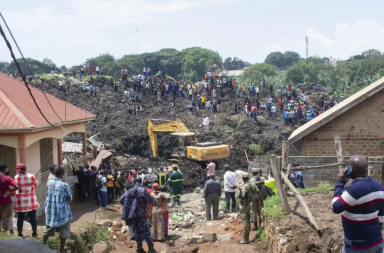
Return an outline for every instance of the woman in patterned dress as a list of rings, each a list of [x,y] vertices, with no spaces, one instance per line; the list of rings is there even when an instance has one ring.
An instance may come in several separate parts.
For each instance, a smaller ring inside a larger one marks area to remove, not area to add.
[[[32,227],[32,237],[37,238],[37,228],[36,211],[39,207],[39,203],[35,194],[35,187],[39,186],[35,175],[28,173],[25,165],[21,163],[16,165],[17,172],[20,174],[15,176],[15,180],[19,187],[19,188],[16,192],[16,200],[15,204],[14,211],[18,213],[17,225],[18,233],[18,237],[23,237],[22,231],[23,229],[23,224],[26,213],[29,217],[30,223]]]
[[[158,191],[159,185],[156,183],[152,185],[153,191],[150,196],[153,198],[152,207],[151,206],[149,221],[151,225],[151,233],[154,239],[158,241],[165,240],[167,235],[168,228],[167,219],[167,209],[166,204],[170,201],[170,197],[165,193]]]

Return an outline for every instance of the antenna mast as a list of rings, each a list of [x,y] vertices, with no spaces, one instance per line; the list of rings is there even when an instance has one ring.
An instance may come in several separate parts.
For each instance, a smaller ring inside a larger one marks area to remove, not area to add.
[[[306,58],[308,58],[308,52],[309,38],[308,36],[305,37],[306,45]]]

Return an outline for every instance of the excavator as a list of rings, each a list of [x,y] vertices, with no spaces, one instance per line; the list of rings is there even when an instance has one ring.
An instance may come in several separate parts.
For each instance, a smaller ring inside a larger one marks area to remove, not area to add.
[[[177,159],[184,158],[199,162],[207,162],[210,158],[216,161],[230,156],[229,146],[222,144],[219,142],[212,142],[198,143],[194,133],[190,132],[183,122],[179,120],[172,121],[166,120],[150,119],[148,123],[148,131],[151,143],[154,158],[158,158],[157,132],[171,132],[172,153],[172,157]]]

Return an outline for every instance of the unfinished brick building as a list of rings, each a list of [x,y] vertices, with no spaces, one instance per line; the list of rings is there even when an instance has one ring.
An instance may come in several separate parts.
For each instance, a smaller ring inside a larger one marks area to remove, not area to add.
[[[335,151],[334,136],[339,135],[341,139],[344,156],[360,155],[367,156],[384,156],[384,78],[381,79],[363,89],[319,116],[297,129],[290,135],[289,140],[291,144],[295,143],[300,144],[303,156],[335,156]]]

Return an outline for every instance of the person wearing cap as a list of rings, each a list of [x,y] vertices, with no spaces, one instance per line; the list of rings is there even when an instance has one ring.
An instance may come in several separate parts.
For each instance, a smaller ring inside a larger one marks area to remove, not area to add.
[[[215,174],[216,164],[214,163],[212,158],[209,158],[208,160],[208,164],[206,170],[207,168],[207,180],[211,179],[210,178],[210,175],[213,174]]]
[[[15,178],[16,184],[20,187],[16,193],[16,201],[14,211],[18,213],[17,227],[18,231],[18,236],[24,238],[22,232],[24,219],[27,213],[29,217],[33,232],[31,237],[37,238],[37,230],[36,209],[40,208],[37,198],[35,194],[35,189],[38,185],[38,182],[36,176],[27,172],[27,168],[23,163],[19,163],[16,167],[17,172],[20,175],[16,175]]]
[[[254,226],[251,231],[257,231],[259,227],[261,227],[262,220],[261,213],[261,209],[263,206],[263,198],[262,194],[256,185],[257,182],[256,177],[260,172],[260,168],[252,168],[252,178],[250,179],[250,183],[255,185],[256,187],[256,194],[253,194],[252,203],[252,218],[254,225]]]
[[[226,204],[226,208],[223,212],[228,213],[230,212],[230,202],[232,198],[232,212],[236,212],[236,199],[235,190],[237,187],[237,179],[236,175],[233,171],[233,170],[229,165],[225,165],[225,169],[226,171],[224,175],[224,187]]]
[[[253,194],[257,194],[257,188],[255,184],[251,184],[249,181],[249,177],[248,173],[244,172],[243,172],[241,176],[244,183],[242,187],[241,188],[239,197],[240,201],[239,204],[239,213],[241,217],[243,226],[243,240],[238,243],[241,244],[249,244],[250,225],[251,211],[251,205],[253,198]]]
[[[173,166],[173,171],[171,175],[170,175],[166,184],[171,186],[172,190],[173,200],[173,206],[177,205],[181,206],[180,200],[182,193],[183,178],[182,174],[178,171],[178,167],[177,166]]]
[[[211,220],[211,205],[213,209],[213,218],[214,220],[218,220],[218,214],[219,204],[221,193],[221,185],[219,181],[215,179],[215,174],[210,174],[210,179],[205,183],[204,192],[205,201],[206,217],[208,221]]]
[[[167,210],[166,206],[170,200],[170,196],[167,194],[159,191],[159,186],[156,182],[152,186],[153,191],[150,194],[153,200],[152,205],[151,203],[149,222],[151,225],[151,234],[154,240],[157,241],[165,240],[167,236],[168,225],[167,220]]]

